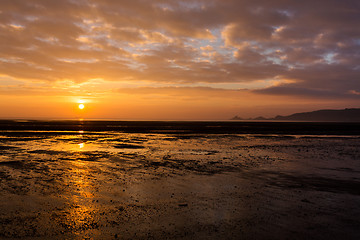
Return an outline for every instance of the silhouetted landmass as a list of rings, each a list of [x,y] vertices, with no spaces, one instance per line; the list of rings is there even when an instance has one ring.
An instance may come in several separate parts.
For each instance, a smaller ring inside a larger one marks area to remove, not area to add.
[[[260,117],[249,119],[243,119],[237,116],[236,116],[230,120],[257,120],[264,121],[268,120],[275,121],[300,121],[323,122],[360,122],[360,108],[350,108],[352,109],[334,110],[319,110],[311,112],[296,113],[288,116],[281,116],[279,115],[274,118],[268,118]]]

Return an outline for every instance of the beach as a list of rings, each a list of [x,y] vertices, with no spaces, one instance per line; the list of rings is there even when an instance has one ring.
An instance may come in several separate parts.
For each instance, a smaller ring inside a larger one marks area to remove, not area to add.
[[[304,131],[310,126],[305,124],[300,127],[274,128],[263,123],[252,125],[252,130],[245,131],[245,123],[229,130],[227,123],[207,125],[218,126],[190,128],[188,123],[169,127],[169,123],[154,123],[142,128],[116,123],[103,124],[73,123],[66,125],[37,123],[1,122],[0,127],[0,239],[18,238],[23,239],[360,239],[360,209],[360,136],[356,134],[359,128],[348,128],[326,134],[326,128],[321,132]],[[95,127],[107,125],[107,129]],[[40,131],[37,125],[45,126]]]

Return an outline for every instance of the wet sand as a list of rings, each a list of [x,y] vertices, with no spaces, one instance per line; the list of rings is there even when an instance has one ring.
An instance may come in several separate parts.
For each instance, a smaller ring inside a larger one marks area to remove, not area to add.
[[[43,239],[360,239],[360,138],[356,136],[315,136],[266,134],[146,133],[123,133],[107,131],[12,131],[0,131],[0,238]]]

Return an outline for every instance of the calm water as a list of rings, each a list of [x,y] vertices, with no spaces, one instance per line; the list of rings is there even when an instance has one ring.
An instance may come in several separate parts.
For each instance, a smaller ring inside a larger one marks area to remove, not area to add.
[[[240,134],[292,134],[301,135],[305,134],[314,135],[360,135],[360,123],[348,123],[328,122],[324,123],[314,122],[250,122],[228,121],[222,122],[210,121],[184,121],[180,122],[172,121],[86,121],[82,120],[74,121],[24,121],[0,120],[0,130],[24,130],[47,131],[111,131],[132,133],[196,133],[223,134],[227,133],[231,134],[235,133]]]

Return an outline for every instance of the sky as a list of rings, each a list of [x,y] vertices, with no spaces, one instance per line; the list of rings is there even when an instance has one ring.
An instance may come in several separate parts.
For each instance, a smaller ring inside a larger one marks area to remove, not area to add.
[[[244,118],[262,116],[268,117],[321,109],[360,108],[360,1],[355,0],[153,0],[0,0],[0,118],[57,119],[78,119],[163,120],[225,120],[237,115]],[[84,109],[77,108],[80,103],[84,104]]]

